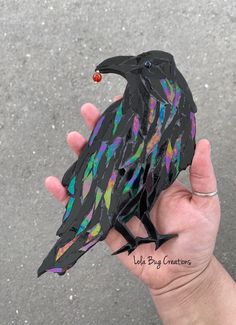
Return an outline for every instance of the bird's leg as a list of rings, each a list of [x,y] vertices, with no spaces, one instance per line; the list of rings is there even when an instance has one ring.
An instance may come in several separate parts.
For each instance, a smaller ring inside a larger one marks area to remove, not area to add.
[[[142,217],[138,215],[137,216],[142,222],[147,232],[148,236],[148,237],[145,238],[141,237],[136,237],[134,238],[133,236],[126,226],[122,219],[125,216],[118,216],[115,223],[114,228],[127,240],[127,244],[126,244],[116,251],[111,254],[114,255],[127,251],[128,251],[128,255],[129,254],[136,249],[138,245],[146,243],[155,242],[155,249],[156,251],[159,247],[170,239],[175,237],[179,235],[177,234],[159,234],[156,230],[153,224],[150,219],[150,215],[148,211],[146,211],[142,216]]]
[[[147,232],[148,236],[147,238],[137,237],[135,239],[136,245],[135,249],[139,244],[144,243],[144,238],[146,241],[145,240],[146,243],[151,242],[155,242],[155,250],[156,250],[163,244],[170,239],[175,237],[179,235],[177,234],[159,234],[156,230],[150,218],[150,215],[148,211],[147,211],[141,216],[137,216],[142,222]]]
[[[114,227],[127,241],[127,244],[126,244],[116,251],[111,254],[114,255],[127,251],[129,255],[133,250],[133,246],[135,245],[135,239],[125,224],[122,219],[126,216],[119,215],[121,216],[118,216],[115,222]]]

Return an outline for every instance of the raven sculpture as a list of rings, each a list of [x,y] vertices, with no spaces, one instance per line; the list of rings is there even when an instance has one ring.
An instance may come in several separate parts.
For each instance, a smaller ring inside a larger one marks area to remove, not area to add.
[[[61,225],[57,232],[59,238],[38,270],[38,277],[47,271],[62,275],[75,264],[80,257],[98,242],[105,239],[109,231],[113,227],[127,240],[127,244],[120,248],[115,254],[127,251],[131,253],[139,244],[154,242],[156,249],[168,240],[178,235],[176,234],[160,234],[151,222],[149,213],[161,191],[170,186],[181,171],[191,164],[195,148],[195,139],[196,127],[195,114],[197,110],[190,90],[184,78],[177,68],[173,56],[167,52],[153,50],[136,56],[118,56],[107,59],[97,66],[95,70],[101,73],[112,73],[119,74],[127,80],[127,84],[123,97],[109,106],[100,117],[78,159],[67,171],[62,180],[62,184],[67,188],[69,199]],[[138,217],[143,224],[147,232],[147,238],[134,237],[126,225],[127,221],[134,216]]]

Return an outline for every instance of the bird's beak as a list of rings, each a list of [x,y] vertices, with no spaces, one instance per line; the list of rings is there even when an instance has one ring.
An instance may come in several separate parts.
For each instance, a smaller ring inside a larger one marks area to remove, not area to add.
[[[131,70],[132,66],[129,60],[134,57],[132,56],[117,56],[105,60],[98,65],[95,69],[95,71],[99,71],[101,73],[113,73],[118,74],[126,78],[128,72]]]

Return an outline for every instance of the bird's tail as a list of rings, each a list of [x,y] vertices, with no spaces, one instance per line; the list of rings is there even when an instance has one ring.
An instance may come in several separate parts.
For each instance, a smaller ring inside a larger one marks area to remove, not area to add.
[[[38,277],[47,272],[52,272],[56,273],[60,275],[64,275],[68,269],[70,269],[77,261],[80,257],[92,247],[101,239],[102,235],[101,227],[99,222],[89,229],[85,229],[82,233],[78,235],[73,231],[67,231],[56,243],[42,263],[37,272]]]

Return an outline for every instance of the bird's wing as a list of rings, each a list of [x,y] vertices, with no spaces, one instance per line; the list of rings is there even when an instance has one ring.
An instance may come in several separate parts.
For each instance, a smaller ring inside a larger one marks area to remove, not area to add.
[[[60,237],[43,262],[38,271],[39,276],[48,270],[60,274],[64,274],[77,260],[81,256],[106,234],[111,227],[106,206],[109,202],[114,183],[115,175],[113,171],[114,164],[122,151],[123,137],[126,133],[126,126],[130,123],[133,112],[131,111],[125,113],[121,100],[112,105],[106,110],[97,123],[87,143],[77,161],[69,170],[66,174],[64,181],[69,195],[69,199],[63,219],[63,222],[57,232]]]
[[[63,183],[67,185],[69,199],[63,219],[63,222],[56,234],[61,237],[65,232],[72,228],[78,228],[83,221],[86,215],[89,214],[94,202],[97,202],[94,210],[101,211],[99,205],[102,194],[106,191],[106,187],[111,184],[109,180],[111,176],[114,165],[119,159],[123,150],[124,142],[123,138],[127,133],[127,129],[132,119],[133,114],[132,110],[125,111],[122,99],[110,106],[102,115],[98,121],[86,145],[83,149],[76,164],[69,169],[70,173],[66,173],[66,177],[63,177]],[[94,211],[91,217],[93,221],[102,217]]]

